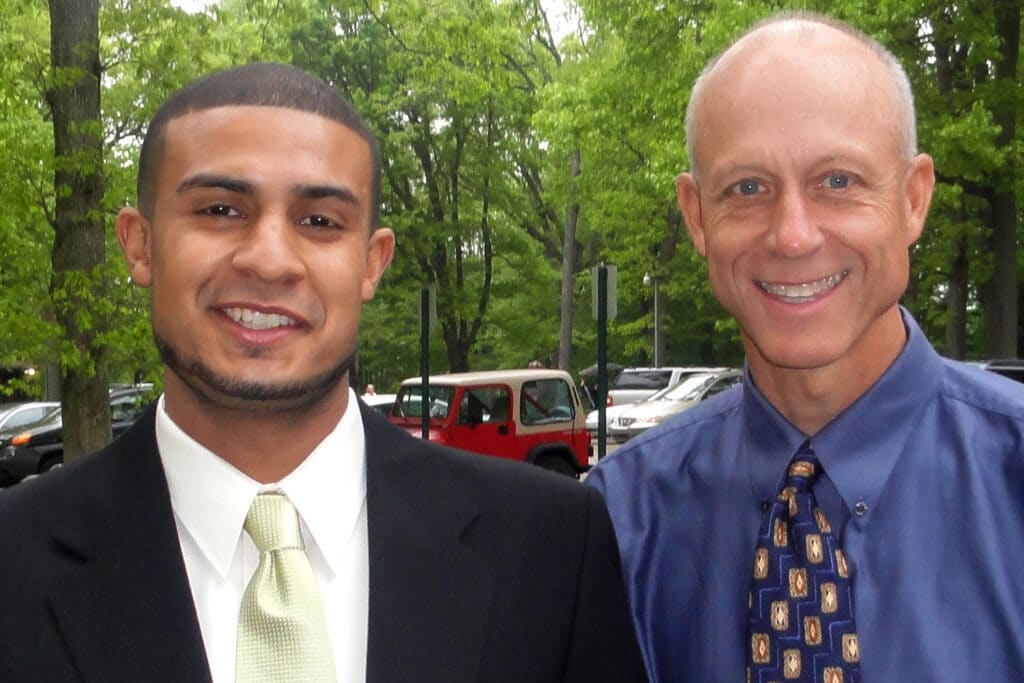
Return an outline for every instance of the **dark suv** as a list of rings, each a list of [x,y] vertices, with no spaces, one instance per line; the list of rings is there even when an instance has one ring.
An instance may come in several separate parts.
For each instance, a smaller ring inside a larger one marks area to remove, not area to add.
[[[0,432],[0,487],[13,485],[32,475],[40,474],[63,464],[63,432],[61,411],[57,409],[41,421],[33,424],[23,425],[11,431]],[[153,395],[153,388],[151,383],[110,390],[110,402],[112,433],[115,438],[135,422]]]

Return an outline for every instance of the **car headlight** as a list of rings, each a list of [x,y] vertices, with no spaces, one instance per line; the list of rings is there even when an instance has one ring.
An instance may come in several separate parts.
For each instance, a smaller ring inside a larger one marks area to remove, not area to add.
[[[22,446],[30,442],[32,437],[32,432],[23,432],[13,437],[11,441],[11,446],[16,447]]]

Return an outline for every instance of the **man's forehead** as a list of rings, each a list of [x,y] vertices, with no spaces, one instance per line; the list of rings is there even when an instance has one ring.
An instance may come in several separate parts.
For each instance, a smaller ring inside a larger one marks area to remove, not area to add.
[[[775,154],[780,151],[772,142],[780,138],[810,143],[800,136],[800,130],[823,119],[848,123],[851,117],[860,118],[877,133],[873,138],[873,149],[878,147],[882,130],[892,130],[894,144],[899,144],[900,133],[886,100],[896,103],[899,97],[896,86],[884,61],[869,45],[853,36],[826,24],[788,20],[767,25],[744,37],[725,53],[707,74],[699,92],[694,113],[692,151],[703,175],[730,161],[719,154],[722,135],[729,137],[733,144],[730,149],[744,161],[761,155],[751,153],[751,145],[769,145]],[[825,149],[815,148],[813,156],[835,152],[832,140]],[[770,136],[757,128],[763,124],[774,126]],[[865,150],[858,148],[858,157]]]
[[[709,81],[721,73],[754,65],[772,65],[779,70],[808,57],[844,63],[851,67],[869,64],[883,66],[880,58],[869,49],[867,45],[836,27],[823,23],[802,19],[789,19],[766,24],[740,39],[721,55],[708,75]]]
[[[272,125],[276,122],[302,117],[316,123],[334,125],[356,135],[359,135],[352,127],[335,118],[313,111],[293,107],[272,105],[229,104],[198,108],[192,108],[168,120],[165,126],[169,129],[186,129],[200,121],[210,125],[220,125],[229,126],[244,121],[250,124],[257,120]]]
[[[292,144],[288,156],[314,151],[319,158],[329,151],[337,158],[359,160],[368,165],[372,164],[371,146],[360,134],[348,125],[331,117],[295,108],[258,105],[228,105],[191,110],[168,121],[163,136],[163,151],[164,161],[183,158],[196,159],[214,157],[220,152],[235,150],[247,154],[283,154],[282,145]]]

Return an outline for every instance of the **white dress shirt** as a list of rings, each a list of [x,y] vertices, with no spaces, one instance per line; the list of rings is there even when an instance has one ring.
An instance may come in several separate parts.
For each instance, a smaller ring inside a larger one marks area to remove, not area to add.
[[[190,438],[167,415],[161,395],[156,416],[156,440],[167,479],[176,526],[209,664],[214,683],[234,683],[238,615],[244,589],[258,566],[259,554],[242,525],[257,492],[282,491],[296,508],[307,553],[321,592],[339,681],[365,681],[368,605],[368,549],[366,508],[365,439],[355,394],[350,388],[348,408],[335,428],[296,469],[276,484],[260,485]]]

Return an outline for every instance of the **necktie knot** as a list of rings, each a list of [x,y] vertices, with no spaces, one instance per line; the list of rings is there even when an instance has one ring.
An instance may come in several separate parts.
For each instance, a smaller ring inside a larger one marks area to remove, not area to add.
[[[821,466],[810,446],[806,443],[798,452],[790,463],[787,470],[785,487],[791,487],[801,493],[809,491],[821,473]]]
[[[255,497],[246,518],[244,527],[261,554],[274,550],[291,549],[303,550],[304,546],[301,536],[297,512],[286,496],[276,493],[263,493]]]

